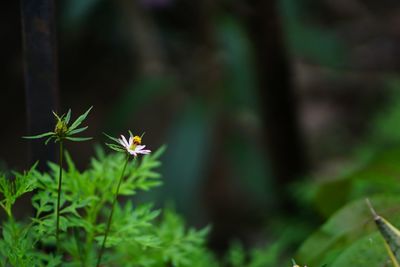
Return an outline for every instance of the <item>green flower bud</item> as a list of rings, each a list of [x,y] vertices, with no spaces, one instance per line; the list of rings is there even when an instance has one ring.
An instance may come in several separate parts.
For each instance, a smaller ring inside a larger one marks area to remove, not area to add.
[[[56,136],[60,139],[65,137],[67,133],[68,129],[67,125],[66,124],[63,120],[58,120],[58,121],[55,127],[55,132]]]

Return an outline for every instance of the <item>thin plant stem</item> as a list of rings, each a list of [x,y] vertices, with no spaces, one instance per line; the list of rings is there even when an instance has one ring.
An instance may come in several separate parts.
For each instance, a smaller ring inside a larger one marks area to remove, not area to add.
[[[99,267],[101,262],[102,257],[104,252],[106,242],[110,228],[114,211],[114,208],[117,201],[119,191],[124,175],[129,159],[129,155],[127,152],[126,160],[122,170],[120,178],[118,183],[116,192],[113,200],[110,214],[108,220],[106,228],[105,234],[101,248],[99,254],[96,266]]]
[[[61,139],[59,142],[59,171],[58,190],[57,204],[56,217],[56,242],[57,250],[60,251],[59,234],[60,211],[60,209],[61,191],[62,183],[63,161],[63,142]]]

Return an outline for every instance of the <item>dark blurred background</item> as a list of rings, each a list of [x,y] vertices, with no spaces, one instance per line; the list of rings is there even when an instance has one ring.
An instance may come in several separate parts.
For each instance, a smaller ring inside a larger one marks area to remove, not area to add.
[[[269,237],[268,225],[279,224],[281,218],[295,219],[299,216],[317,224],[318,216],[310,218],[297,199],[293,185],[335,175],[343,170],[357,149],[371,143],[384,144],[385,128],[396,129],[400,115],[385,124],[379,122],[389,106],[396,111],[400,110],[398,71],[400,67],[400,4],[393,0],[284,0],[280,1],[244,0],[114,0],[58,0],[54,9],[55,20],[43,21],[53,25],[55,56],[45,49],[42,53],[56,61],[54,71],[59,77],[44,77],[55,81],[53,95],[40,94],[41,88],[25,88],[24,63],[31,62],[23,48],[23,41],[31,41],[23,31],[21,16],[21,1],[5,1],[0,10],[1,61],[0,78],[1,94],[0,117],[2,128],[0,135],[0,160],[2,169],[26,170],[36,155],[21,136],[31,134],[28,120],[38,117],[53,124],[52,108],[61,113],[71,108],[75,116],[94,106],[86,124],[90,126],[87,132],[95,141],[76,144],[71,142],[66,146],[81,169],[89,164],[95,143],[104,143],[102,132],[118,135],[130,129],[136,133],[146,132],[144,143],[153,150],[164,144],[168,145],[161,170],[165,186],[146,197],[163,205],[170,200],[192,225],[213,224],[210,246],[223,251],[231,240],[237,238],[248,244],[253,244]],[[370,136],[377,131],[381,133],[382,140]],[[44,112],[29,108],[38,104]],[[39,132],[53,130],[33,128]],[[34,68],[30,72],[41,71]]]

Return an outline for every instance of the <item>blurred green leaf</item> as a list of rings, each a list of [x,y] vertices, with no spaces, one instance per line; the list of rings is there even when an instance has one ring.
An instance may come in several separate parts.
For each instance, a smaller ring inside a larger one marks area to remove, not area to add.
[[[246,190],[250,199],[257,201],[258,204],[267,204],[273,206],[276,195],[275,195],[273,179],[271,171],[268,165],[268,158],[263,152],[256,140],[249,140],[249,138],[240,133],[232,133],[231,136],[225,138],[225,148],[229,157],[235,173],[232,176],[232,182],[235,182],[241,190]]]
[[[400,146],[393,146],[393,147],[379,151],[370,159],[354,170],[338,178],[322,182],[317,186],[317,190],[314,202],[319,211],[327,217],[346,203],[352,200],[370,196],[376,194],[398,195],[400,191],[400,166],[399,162],[400,156]]]
[[[336,67],[341,67],[347,64],[347,54],[346,52],[348,49],[343,41],[336,35],[334,31],[314,25],[304,19],[305,18],[312,17],[312,13],[306,9],[306,4],[304,0],[284,0],[279,2],[280,4],[280,9],[283,19],[285,35],[289,48],[293,54],[304,57],[317,63],[325,66]]]
[[[175,123],[171,126],[168,139],[169,148],[165,153],[162,171],[167,182],[164,187],[165,197],[172,198],[177,202],[177,210],[186,212],[192,216],[198,216],[200,209],[197,196],[204,176],[204,168],[210,154],[214,153],[213,148],[209,141],[214,127],[213,112],[201,103],[190,103],[180,114]]]
[[[348,248],[344,252],[340,254],[334,262],[327,266],[338,267],[375,266],[389,266],[388,264],[389,258],[385,248],[383,239],[379,234],[375,232],[360,239],[356,241]]]
[[[257,110],[257,99],[255,69],[253,59],[253,55],[247,34],[243,27],[239,21],[230,16],[223,16],[217,27],[219,40],[223,48],[223,59],[225,60],[225,64],[224,99],[231,108],[235,110],[246,108],[255,111]]]
[[[310,266],[320,266],[324,264],[330,265],[335,259],[356,241],[372,232],[377,231],[372,218],[370,211],[367,206],[364,199],[361,199],[346,205],[334,214],[327,222],[323,224],[321,228],[306,240],[299,249],[296,258]],[[400,200],[399,196],[389,196],[382,195],[371,198],[375,207],[392,220],[396,222],[400,222],[400,216],[392,211],[400,210]],[[382,251],[386,251],[383,246]],[[362,265],[353,265],[357,267]]]

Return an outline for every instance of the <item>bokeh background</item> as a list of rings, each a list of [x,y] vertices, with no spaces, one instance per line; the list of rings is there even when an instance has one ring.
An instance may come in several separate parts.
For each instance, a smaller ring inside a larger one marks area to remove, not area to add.
[[[88,165],[96,144],[104,143],[102,132],[118,135],[130,129],[136,133],[146,132],[144,142],[153,150],[166,143],[168,147],[162,159],[163,187],[153,193],[138,197],[137,201],[152,200],[161,206],[172,205],[194,226],[213,225],[209,246],[218,251],[224,251],[232,240],[238,239],[250,246],[279,236],[287,225],[295,227],[298,241],[323,220],[320,214],[303,203],[310,191],[302,190],[304,185],[337,176],[363,160],[377,149],[397,143],[400,139],[400,82],[398,72],[400,68],[400,3],[393,0],[285,0],[277,1],[204,0],[200,1],[180,0],[61,0],[56,3],[55,26],[57,38],[58,108],[50,97],[35,98],[48,112],[40,116],[52,122],[52,108],[65,113],[69,107],[77,115],[94,106],[86,124],[90,126],[87,134],[96,141],[67,145],[68,149],[81,169]],[[24,78],[24,61],[20,1],[6,1],[0,10],[1,61],[0,68],[1,104],[0,158],[2,170],[25,170],[33,160],[29,142],[20,137],[29,133],[27,103],[33,99],[27,99]],[[21,212],[30,210],[21,204]]]

